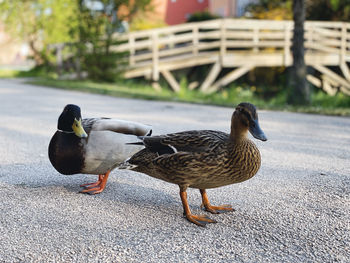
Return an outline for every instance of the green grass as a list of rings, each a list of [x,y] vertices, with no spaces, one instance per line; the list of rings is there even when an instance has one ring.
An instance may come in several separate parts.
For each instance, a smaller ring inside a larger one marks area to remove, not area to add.
[[[320,114],[344,116],[350,116],[350,97],[339,93],[335,96],[330,96],[319,90],[312,95],[312,102],[310,106],[294,106],[286,104],[286,93],[283,93],[271,99],[264,100],[253,94],[254,87],[246,87],[236,86],[225,89],[212,94],[204,94],[195,90],[188,90],[181,81],[181,89],[179,93],[174,93],[167,88],[163,88],[159,91],[154,90],[150,85],[138,83],[134,81],[121,81],[112,84],[106,83],[98,83],[90,81],[71,81],[42,78],[33,80],[29,82],[33,84],[52,87],[63,89],[74,90],[102,94],[120,97],[145,99],[150,100],[157,100],[174,101],[225,106],[231,107],[243,101],[248,101],[254,104],[261,109],[277,110]]]
[[[146,99],[149,100],[159,100],[174,101],[204,104],[208,104],[226,106],[231,106],[239,103],[242,101],[249,101],[258,105],[263,105],[263,103],[254,97],[251,92],[247,90],[243,90],[239,87],[236,89],[233,88],[213,94],[204,94],[200,92],[188,90],[182,86],[179,93],[174,93],[169,89],[163,87],[161,91],[157,91],[147,84],[141,84],[131,81],[121,81],[115,84],[103,83],[98,83],[90,81],[72,81],[49,79],[41,79],[30,80],[29,83],[37,85],[46,86],[64,89],[82,91],[121,97]]]
[[[4,69],[0,69],[0,78],[23,78],[40,77],[45,78],[49,77],[52,78],[56,77],[56,74],[54,73],[50,73],[48,74],[44,67],[37,67],[33,69],[26,71],[20,70]]]
[[[212,94],[206,94],[196,91],[187,89],[187,83],[186,79],[181,79],[180,84],[181,88],[179,93],[174,93],[168,88],[163,87],[161,91],[157,91],[144,82],[138,82],[129,80],[119,81],[115,83],[98,83],[91,81],[82,81],[60,80],[53,78],[44,77],[40,70],[24,72],[18,71],[9,71],[0,70],[0,78],[3,77],[11,78],[16,77],[35,77],[28,81],[28,83],[43,86],[94,93],[120,97],[145,99],[150,100],[176,101],[183,102],[224,106],[232,107],[243,101],[248,101],[254,104],[261,109],[277,110],[320,114],[344,116],[350,116],[350,96],[339,93],[335,96],[330,96],[319,90],[314,90],[312,97],[312,102],[310,106],[294,106],[286,104],[286,92],[282,92],[270,99],[262,99],[255,94],[256,87],[233,85],[229,88],[226,88]]]
[[[0,78],[13,78],[18,77],[19,71],[15,70],[2,69],[1,71],[0,69]]]

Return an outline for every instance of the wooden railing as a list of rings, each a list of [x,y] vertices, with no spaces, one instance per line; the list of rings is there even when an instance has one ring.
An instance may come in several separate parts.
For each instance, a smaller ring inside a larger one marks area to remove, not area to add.
[[[207,64],[212,64],[211,69],[200,86],[200,90],[204,92],[215,92],[219,87],[227,85],[255,67],[268,67],[283,66],[287,67],[292,65],[292,56],[291,49],[293,33],[293,21],[285,21],[253,20],[231,19],[219,19],[210,21],[190,23],[162,28],[113,35],[119,44],[111,47],[112,51],[123,52],[127,54],[124,58],[126,67],[124,77],[129,78],[143,76],[148,79],[152,79],[155,86],[159,88],[158,81],[161,75],[166,79],[175,92],[180,90],[179,84],[170,71]],[[307,65],[315,69],[314,73],[307,75],[307,79],[314,85],[323,89],[330,94],[335,94],[338,90],[350,96],[350,71],[347,63],[350,62],[350,23],[336,22],[306,21],[304,26],[305,32],[305,61]],[[63,68],[63,49],[69,45],[58,44],[51,47],[57,50],[57,58],[58,68]],[[223,68],[232,68],[231,72],[218,79],[219,74]],[[191,84],[192,89],[197,87]]]
[[[292,57],[291,50],[293,31],[293,21],[285,21],[251,20],[231,19],[221,19],[202,22],[190,23],[162,28],[128,33],[114,36],[124,42],[113,48],[115,51],[128,52],[126,78],[142,76],[158,81],[161,73],[168,81],[175,91],[179,89],[176,81],[170,72],[177,69],[206,64],[213,64],[213,68],[201,86],[202,91],[215,90],[220,86],[226,85],[255,67],[288,66],[292,65]],[[338,85],[345,92],[350,94],[350,76],[347,64],[350,60],[350,23],[305,21],[305,45],[306,51],[305,56],[306,64],[313,67],[323,75],[321,80],[309,75],[308,79],[315,85],[320,86],[325,82],[332,86]],[[237,68],[219,81],[214,82],[220,70],[225,67]],[[344,76],[338,75],[325,66],[340,66]]]

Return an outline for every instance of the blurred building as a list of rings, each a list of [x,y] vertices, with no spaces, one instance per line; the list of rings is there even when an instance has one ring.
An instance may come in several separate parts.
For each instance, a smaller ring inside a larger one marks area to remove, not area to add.
[[[196,12],[209,11],[210,13],[218,15],[222,17],[239,17],[244,15],[246,6],[257,1],[258,0],[165,0],[153,0],[152,3],[154,7],[153,15],[158,19],[160,18],[164,20],[168,25],[173,25],[182,23],[186,22],[187,18],[192,14]]]
[[[218,15],[222,17],[240,17],[245,15],[245,9],[247,5],[257,2],[257,0],[209,0],[209,11],[214,14]]]
[[[0,66],[4,67],[4,66],[8,67],[23,68],[27,67],[28,63],[27,57],[29,56],[30,50],[27,44],[15,39],[5,32],[5,27],[0,21]]]

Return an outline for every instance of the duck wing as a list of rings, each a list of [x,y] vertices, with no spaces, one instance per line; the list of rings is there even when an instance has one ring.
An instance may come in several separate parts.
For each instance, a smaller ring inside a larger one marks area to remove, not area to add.
[[[151,126],[135,122],[122,120],[113,118],[86,118],[88,119],[83,119],[82,123],[85,130],[88,134],[92,131],[110,131],[118,133],[139,136],[147,136],[151,135],[152,131]]]
[[[144,136],[140,137],[143,141],[143,143],[147,149],[159,155],[168,154],[172,154],[180,152],[184,152],[191,153],[211,151],[224,141],[228,140],[229,135],[223,132],[210,130],[196,130],[190,131],[168,134],[166,135],[147,137]]]

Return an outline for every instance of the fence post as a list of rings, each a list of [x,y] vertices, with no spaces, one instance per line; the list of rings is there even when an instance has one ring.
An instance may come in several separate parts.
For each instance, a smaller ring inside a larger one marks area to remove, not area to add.
[[[342,24],[341,35],[341,39],[340,60],[340,64],[345,63],[346,51],[346,47],[347,41],[346,36],[347,38],[347,24],[343,22]]]
[[[135,64],[135,56],[134,58],[135,52],[135,39],[134,35],[133,35],[129,33],[129,38],[128,38],[130,54],[129,55],[129,66],[134,66]]]
[[[259,36],[259,27],[255,27],[253,30],[253,51],[257,53],[258,52]]]
[[[346,61],[347,43],[347,23],[343,23],[342,25],[341,38],[341,42],[340,61],[340,67],[345,78],[349,83],[350,81],[350,71]],[[344,90],[346,90],[346,88],[344,86],[342,90],[345,94]]]
[[[289,66],[291,63],[291,59],[290,61],[291,55],[290,48],[291,30],[291,23],[287,22],[284,27],[284,62],[284,66]]]
[[[159,55],[158,32],[156,31],[155,30],[152,34],[152,65],[153,63],[152,70],[152,80],[154,81],[158,81],[159,79]]]
[[[56,56],[57,62],[56,60],[57,66],[57,71],[59,76],[61,76],[63,71],[63,56],[62,52],[64,47],[64,44],[62,43],[56,45],[57,50],[56,51]]]
[[[194,56],[198,55],[198,51],[199,37],[199,29],[197,25],[195,26],[194,26],[192,31],[193,37],[192,46],[193,44],[193,52],[192,50]]]
[[[223,65],[223,61],[226,51],[226,22],[225,24],[226,19],[223,19],[220,28],[220,57],[219,62],[220,60],[222,67]]]

